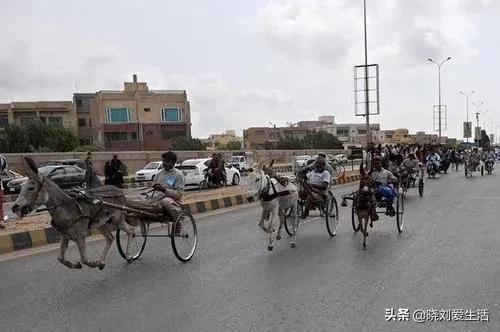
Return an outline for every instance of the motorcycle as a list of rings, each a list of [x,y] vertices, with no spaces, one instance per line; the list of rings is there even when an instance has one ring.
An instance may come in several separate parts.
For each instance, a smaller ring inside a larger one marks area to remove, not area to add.
[[[441,163],[439,170],[444,173],[447,173],[448,169],[450,165],[450,160],[447,158],[446,158],[442,160]]]
[[[492,173],[493,168],[494,164],[494,160],[493,159],[489,159],[485,161],[485,170],[486,170],[488,175],[491,175]]]
[[[431,177],[435,178],[436,173],[436,168],[432,161],[428,161],[426,165],[427,173],[427,174],[429,178]]]

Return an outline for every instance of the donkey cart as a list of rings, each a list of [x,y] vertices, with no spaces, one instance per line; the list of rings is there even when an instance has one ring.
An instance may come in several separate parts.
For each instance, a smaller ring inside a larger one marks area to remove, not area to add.
[[[194,218],[189,211],[182,210],[174,220],[167,215],[162,207],[155,207],[140,201],[128,201],[126,206],[119,205],[97,198],[92,202],[96,205],[124,211],[127,224],[134,228],[134,234],[127,248],[127,236],[125,232],[119,228],[116,229],[116,239],[118,250],[121,256],[130,263],[140,257],[144,250],[148,238],[158,237],[163,238],[170,238],[173,251],[176,258],[182,262],[186,262],[190,260],[194,254],[197,244],[197,232],[196,223]],[[150,234],[150,224],[159,223],[160,227],[155,228],[166,229],[166,234]]]

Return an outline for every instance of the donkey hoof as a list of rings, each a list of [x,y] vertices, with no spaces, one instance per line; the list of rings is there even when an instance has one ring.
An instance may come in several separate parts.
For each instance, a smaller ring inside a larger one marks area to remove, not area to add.
[[[268,251],[272,251],[273,250],[273,246],[268,246]]]
[[[366,250],[366,246],[367,248],[366,244],[363,244],[363,249]]]
[[[133,259],[132,258],[128,258],[127,260],[127,264],[128,262],[129,264],[133,262]]]
[[[373,223],[371,221],[370,224],[369,224],[372,229],[373,227]]]
[[[82,264],[79,262],[78,262],[74,264],[74,268],[77,269],[82,269]]]
[[[99,270],[103,270],[105,266],[105,263],[100,263],[102,264],[99,264],[98,268],[99,266]]]
[[[295,248],[296,247],[296,243],[291,243],[291,248]]]
[[[281,240],[281,236],[277,236],[276,239],[277,240]]]

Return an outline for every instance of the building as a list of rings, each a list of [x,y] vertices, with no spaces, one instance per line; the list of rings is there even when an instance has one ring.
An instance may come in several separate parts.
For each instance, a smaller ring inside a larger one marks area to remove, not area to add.
[[[342,124],[324,125],[314,128],[317,130],[323,130],[332,134],[338,138],[346,147],[351,146],[365,146],[366,144],[367,127],[366,124],[352,124]],[[374,139],[379,136],[378,132],[380,132],[380,124],[376,124],[372,123],[370,126],[373,141]]]
[[[244,147],[245,150],[257,150],[275,146],[278,141],[283,137],[290,136],[288,137],[302,138],[307,135],[310,130],[308,128],[300,127],[252,127],[243,131]]]
[[[32,121],[37,120],[47,124],[58,123],[71,130],[76,134],[76,116],[72,101],[36,101],[32,102],[13,102],[0,104],[0,128],[4,127],[8,124],[17,124],[22,125]]]
[[[82,125],[87,116],[85,111],[84,100],[88,97],[91,115],[88,120],[91,128],[93,144],[108,150],[118,151],[129,150],[166,150],[170,148],[173,140],[178,137],[191,137],[191,123],[190,104],[185,90],[149,90],[146,82],[138,82],[135,74],[132,82],[124,82],[124,91],[97,91],[93,99],[89,96],[82,98],[79,118]],[[79,96],[75,95],[75,101],[79,100]]]
[[[410,143],[415,144],[423,145],[432,144],[438,144],[439,142],[439,136],[436,134],[427,134],[424,132],[416,132],[416,134],[414,135],[410,135]]]
[[[384,141],[380,143],[393,144],[408,144],[410,143],[410,139],[409,130],[407,129],[397,129],[393,130],[385,130],[383,131]]]
[[[92,126],[92,111],[93,103],[95,99],[95,93],[75,93],[73,96],[73,105],[77,119],[77,133],[79,140],[80,145],[94,145]]]
[[[243,137],[236,136],[236,131],[234,130],[228,130],[224,133],[220,134],[214,134],[210,135],[208,139],[202,139],[202,141],[205,145],[208,151],[209,150],[216,150],[228,144],[229,142],[236,141],[240,143],[242,147],[243,145]]]
[[[316,128],[321,126],[332,125],[334,124],[334,116],[320,116],[317,121],[301,121],[297,123],[297,127],[301,127],[306,128],[312,131]]]

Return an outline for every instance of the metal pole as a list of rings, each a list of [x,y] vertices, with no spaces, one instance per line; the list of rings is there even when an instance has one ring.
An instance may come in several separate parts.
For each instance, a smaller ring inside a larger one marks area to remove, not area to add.
[[[438,67],[438,81],[439,81],[438,85],[439,85],[438,89],[439,97],[438,108],[439,108],[438,112],[439,120],[438,124],[439,136],[439,144],[442,144],[441,133],[441,68],[442,62]]]
[[[367,131],[367,147],[369,147],[371,142],[371,131],[369,117],[369,89],[368,68],[368,64],[367,41],[367,25],[366,4],[366,0],[364,0],[364,36],[365,58],[365,112]]]

